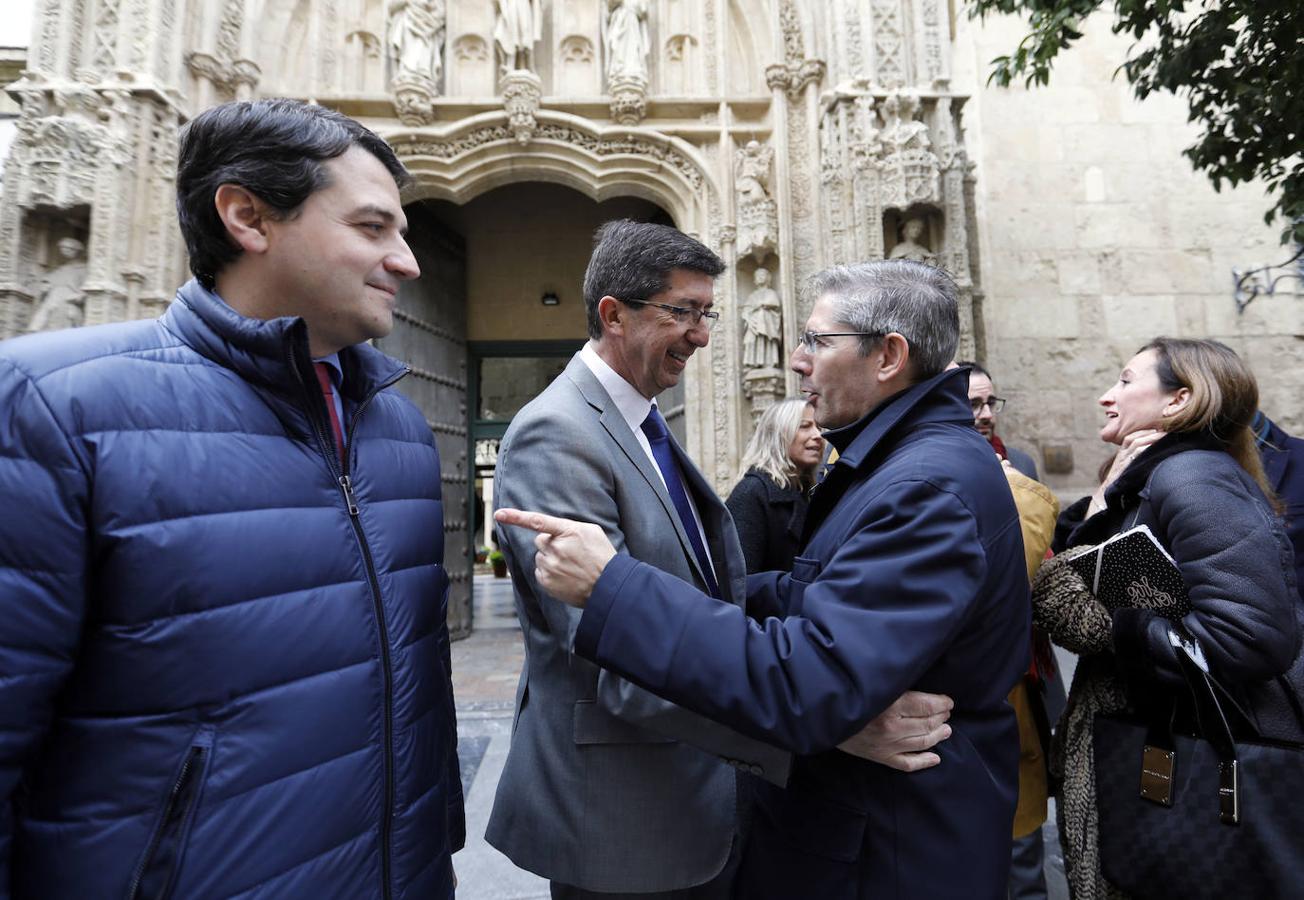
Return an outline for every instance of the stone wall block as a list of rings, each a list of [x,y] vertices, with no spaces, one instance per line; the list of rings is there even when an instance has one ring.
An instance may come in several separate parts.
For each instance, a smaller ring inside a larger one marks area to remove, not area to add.
[[[1224,287],[1224,283],[1214,284],[1209,250],[1137,249],[1123,249],[1118,254],[1121,278],[1127,292],[1135,294],[1197,294],[1210,293]]]
[[[1098,294],[1101,290],[1101,261],[1104,254],[1088,251],[1072,251],[1059,254],[1057,261],[1058,285],[1059,291],[1064,294]]]
[[[1120,295],[1102,297],[1107,332],[1111,338],[1132,337],[1144,339],[1158,335],[1174,334],[1177,330],[1177,318],[1173,296],[1147,295]]]
[[[1074,207],[1074,218],[1077,246],[1081,248],[1097,248],[1103,250],[1122,247],[1137,248],[1160,248],[1170,243],[1167,227],[1156,223],[1140,214],[1133,204],[1117,203]]]

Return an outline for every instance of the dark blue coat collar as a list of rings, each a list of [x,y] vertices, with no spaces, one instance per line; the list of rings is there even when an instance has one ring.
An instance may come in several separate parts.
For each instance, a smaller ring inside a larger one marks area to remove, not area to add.
[[[874,451],[889,438],[928,422],[949,422],[972,427],[973,418],[968,399],[968,368],[945,371],[925,381],[916,384],[888,398],[855,423],[825,433],[825,437],[840,451],[834,467],[860,468],[874,456]]]
[[[200,354],[235,373],[252,384],[279,390],[294,390],[301,382],[295,371],[311,364],[306,323],[299,317],[284,317],[266,320],[244,317],[234,310],[215,293],[206,289],[194,278],[177,290],[176,298],[162,317],[162,324]],[[403,364],[365,344],[358,344],[341,350],[339,356],[344,375],[343,393],[356,401],[395,379],[407,370]]]

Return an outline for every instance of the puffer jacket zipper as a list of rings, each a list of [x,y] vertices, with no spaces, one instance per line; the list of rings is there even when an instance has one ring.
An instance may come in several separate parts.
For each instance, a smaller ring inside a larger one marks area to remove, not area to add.
[[[135,869],[126,895],[129,900],[152,900],[169,897],[179,874],[189,828],[202,788],[202,781],[212,746],[212,728],[206,726],[200,730],[190,745],[165,799],[159,820]],[[167,853],[161,856],[165,840],[170,840],[176,845],[167,847]],[[150,889],[162,878],[155,891]]]
[[[396,375],[374,387],[360,402],[349,419],[343,451],[343,464],[341,469],[333,437],[329,430],[329,412],[325,408],[325,398],[321,392],[310,390],[291,346],[289,353],[289,363],[306,395],[310,422],[321,451],[340,488],[355,536],[361,551],[369,583],[378,633],[383,679],[382,737],[384,796],[380,840],[382,896],[387,900],[392,896],[390,848],[395,802],[393,747],[393,675],[388,631],[380,586],[372,554],[359,517],[360,509],[356,501],[349,472],[355,432],[361,415],[379,392],[395,384],[412,370],[406,367]]]

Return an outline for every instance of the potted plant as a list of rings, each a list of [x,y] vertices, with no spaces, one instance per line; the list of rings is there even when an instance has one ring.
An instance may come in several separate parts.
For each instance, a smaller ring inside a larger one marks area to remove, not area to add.
[[[488,560],[492,567],[493,573],[496,578],[505,578],[507,575],[507,566],[505,557],[502,551],[498,549],[494,549],[488,553]]]

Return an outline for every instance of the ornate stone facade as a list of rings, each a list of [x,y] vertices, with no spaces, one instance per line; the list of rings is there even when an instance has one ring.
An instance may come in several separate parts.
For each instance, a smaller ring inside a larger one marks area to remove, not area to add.
[[[720,298],[736,306],[753,299],[752,327],[735,311],[693,368],[687,401],[689,443],[723,491],[756,411],[794,387],[782,364],[803,316],[797,297],[799,281],[826,262],[883,255],[898,214],[925,215],[947,261],[961,264],[970,285],[962,152],[958,190],[937,150],[954,142],[961,99],[937,89],[938,61],[948,59],[933,3],[913,32],[900,2],[876,0],[864,16],[856,3],[655,0],[584,5],[571,0],[448,1],[327,3],[307,22],[289,0],[265,0],[255,28],[251,0],[192,0],[184,6],[96,3],[94,23],[59,17],[57,0],[44,0],[29,70],[11,89],[25,110],[5,178],[5,202],[0,214],[0,335],[28,330],[61,239],[80,239],[87,249],[81,304],[61,306],[55,320],[91,323],[157,313],[185,271],[171,216],[170,177],[177,125],[214,102],[273,93],[316,99],[363,119],[393,142],[419,179],[412,196],[464,199],[506,180],[556,180],[652,198],[683,228],[714,243],[731,264]],[[385,73],[380,96],[369,81],[379,61]],[[854,74],[846,83],[829,84],[828,72]],[[763,101],[738,86],[769,87]],[[916,71],[925,82],[909,84],[903,73]]]
[[[391,142],[417,180],[407,199],[470,204],[496,188],[547,181],[591,198],[651,204],[718,251],[728,266],[715,291],[722,320],[684,379],[683,414],[688,448],[722,493],[728,490],[756,414],[798,387],[785,364],[809,311],[800,286],[825,264],[894,256],[937,262],[961,285],[962,354],[988,363],[1008,404],[999,424],[1004,438],[1039,457],[1048,483],[1071,499],[1087,488],[1108,449],[1096,439],[1092,405],[1131,353],[1155,333],[1216,337],[1234,346],[1256,368],[1265,410],[1295,433],[1304,433],[1304,304],[1285,296],[1238,313],[1230,297],[1230,271],[1280,259],[1255,187],[1216,194],[1179,156],[1190,137],[1182,104],[1155,97],[1138,105],[1112,71],[1127,49],[1105,17],[1087,22],[1087,46],[1042,90],[984,88],[986,61],[1015,47],[1026,26],[1010,19],[976,25],[943,0],[493,0],[35,0],[37,17],[23,72],[0,53],[0,77],[19,110],[0,194],[0,339],[39,329],[158,315],[187,273],[172,197],[178,126],[208,106],[238,97],[291,96],[336,108],[363,121]],[[467,544],[473,456],[467,415],[468,297],[455,295],[457,252],[446,248],[423,264],[429,311],[398,315],[417,393],[440,397],[426,412],[444,458],[450,554]],[[432,216],[424,206],[409,209],[416,251],[432,253]],[[546,233],[535,248],[503,247],[504,265],[519,251],[548,253]],[[452,573],[458,603],[465,603],[469,571]],[[467,608],[454,605],[454,630],[470,622]],[[579,284],[550,285],[570,303]]]
[[[828,262],[881,257],[899,243],[904,220],[970,293],[975,287],[967,161],[957,136],[964,97],[947,89],[950,37],[939,0],[828,0],[495,0],[194,0],[152,4],[105,0],[90,5],[42,0],[25,76],[8,88],[24,109],[5,176],[0,217],[0,337],[29,330],[56,271],[71,301],[51,302],[36,323],[92,323],[157,314],[185,273],[184,258],[172,213],[171,181],[178,126],[209,105],[236,98],[283,94],[330,105],[363,120],[391,142],[418,179],[410,197],[462,201],[512,181],[554,181],[600,198],[627,194],[653,201],[682,228],[714,245],[730,265],[717,290],[725,316],[708,349],[693,358],[685,403],[688,443],[718,488],[727,490],[755,414],[796,387],[784,364],[805,317],[798,286]],[[85,248],[75,267],[59,256],[70,240]],[[974,352],[972,321],[965,321],[966,349]]]

